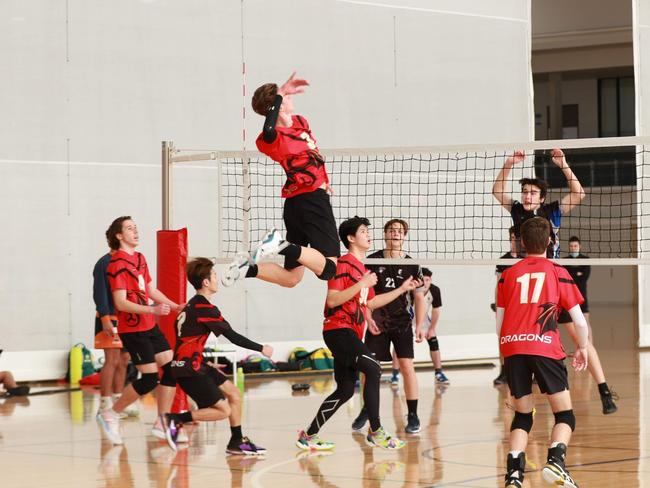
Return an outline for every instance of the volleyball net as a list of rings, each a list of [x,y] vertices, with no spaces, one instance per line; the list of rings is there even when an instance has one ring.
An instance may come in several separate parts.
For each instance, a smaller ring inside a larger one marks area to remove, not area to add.
[[[650,263],[650,138],[627,137],[621,138],[542,141],[517,144],[492,144],[457,147],[422,147],[322,150],[333,191],[331,201],[337,223],[355,215],[367,217],[371,221],[374,244],[380,249],[383,242],[383,224],[395,217],[407,221],[409,226],[405,249],[411,256],[424,263],[493,263],[509,249],[508,230],[512,223],[510,214],[493,195],[494,182],[507,159],[519,150],[525,154],[524,160],[514,165],[507,178],[503,195],[514,201],[522,201],[522,189],[519,182],[522,178],[541,178],[549,184],[545,203],[560,202],[569,194],[569,183],[560,169],[552,162],[552,148],[562,149],[570,167],[586,195],[575,207],[561,215],[557,234],[562,257],[567,255],[569,237],[579,236],[583,253],[605,264],[615,260],[621,264]],[[168,142],[163,144],[163,168],[184,162],[213,160],[217,171],[218,213],[215,223],[218,229],[217,258],[227,260],[240,250],[249,250],[271,226],[284,230],[280,192],[286,178],[281,166],[258,152],[178,149]]]

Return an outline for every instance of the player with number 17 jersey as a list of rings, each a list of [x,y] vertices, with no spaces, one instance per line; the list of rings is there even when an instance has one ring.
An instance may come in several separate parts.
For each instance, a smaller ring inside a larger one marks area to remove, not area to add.
[[[583,297],[566,269],[542,257],[528,257],[504,271],[498,283],[497,298],[497,308],[506,308],[500,335],[500,349],[503,356],[507,357],[520,354],[542,356],[554,359],[564,359],[566,355],[561,343],[557,320],[559,309],[569,310],[583,302]]]

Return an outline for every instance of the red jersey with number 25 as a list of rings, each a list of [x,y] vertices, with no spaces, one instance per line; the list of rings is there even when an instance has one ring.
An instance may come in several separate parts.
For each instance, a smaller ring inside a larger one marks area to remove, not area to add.
[[[367,302],[375,296],[374,288],[370,287],[362,289],[350,299],[337,307],[329,308],[325,304],[325,318],[323,327],[324,331],[346,328],[352,329],[361,340],[363,336],[366,322]],[[336,273],[334,278],[328,281],[328,290],[344,291],[361,280],[367,271],[365,267],[356,257],[348,253],[337,260]]]
[[[136,251],[132,256],[123,250],[119,250],[112,255],[106,271],[112,292],[119,290],[126,290],[126,300],[141,305],[149,305],[149,298],[146,284],[152,281],[144,255]],[[145,331],[154,327],[155,322],[152,314],[137,314],[118,311],[118,330],[119,334]]]
[[[584,302],[583,297],[566,269],[544,258],[528,257],[503,272],[498,284],[497,297],[497,307],[504,308],[505,312],[500,335],[500,350],[504,357],[520,354],[542,356],[554,359],[564,359],[566,355],[561,342],[558,327],[557,318],[560,308],[568,310]]]
[[[324,158],[320,154],[318,148],[310,130],[307,120],[303,116],[292,115],[292,127],[276,126],[277,135],[274,141],[270,144],[264,141],[262,133],[256,139],[256,145],[261,152],[280,164],[286,173],[287,179],[282,189],[281,198],[290,198],[303,193],[313,192],[323,185],[330,182],[326,171]]]

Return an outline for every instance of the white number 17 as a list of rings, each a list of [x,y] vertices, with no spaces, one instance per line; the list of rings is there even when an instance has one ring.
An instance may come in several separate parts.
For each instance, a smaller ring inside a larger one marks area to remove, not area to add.
[[[517,278],[517,282],[521,284],[520,299],[520,303],[524,304],[529,303],[538,303],[545,279],[545,273],[541,272],[536,273],[527,273]],[[531,278],[535,280],[535,284],[530,302],[528,300],[529,288]]]

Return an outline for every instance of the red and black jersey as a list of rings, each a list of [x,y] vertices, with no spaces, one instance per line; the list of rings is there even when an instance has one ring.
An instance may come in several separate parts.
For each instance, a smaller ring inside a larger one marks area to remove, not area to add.
[[[520,354],[543,356],[555,359],[562,359],[566,357],[560,338],[557,322],[557,318],[560,308],[568,310],[583,302],[583,297],[566,269],[544,258],[530,257],[524,259],[503,272],[498,284],[497,297],[497,307],[504,308],[505,312],[500,335],[500,350],[504,357]]]
[[[147,285],[151,282],[151,278],[145,257],[137,251],[131,254],[119,249],[112,255],[106,271],[111,291],[126,290],[126,299],[130,302],[145,306],[149,305],[149,299]],[[129,313],[117,310],[118,330],[119,334],[145,331],[154,327],[155,323],[153,315],[148,313],[140,314]]]
[[[231,328],[230,324],[225,320],[218,308],[201,295],[195,295],[186,305],[176,318],[175,327],[177,337],[172,368],[175,377],[193,376],[202,372],[202,368],[209,367],[203,364],[203,352],[205,343],[211,332],[218,336]]]
[[[273,142],[267,143],[263,138],[263,134],[259,135],[256,141],[257,148],[261,152],[280,164],[286,173],[287,179],[281,194],[283,198],[290,198],[303,193],[313,192],[329,181],[324,159],[320,154],[306,119],[301,116],[293,115],[291,127],[275,126],[277,135]]]
[[[262,346],[236,333],[222,315],[219,309],[205,297],[197,294],[188,302],[175,321],[175,329],[177,337],[172,364],[172,370],[175,377],[186,377],[204,373],[211,367],[203,364],[203,352],[205,343],[212,332],[215,336],[223,335],[233,343],[239,346],[256,351],[262,351]]]
[[[374,288],[363,288],[353,297],[341,305],[329,309],[326,303],[324,313],[325,317],[323,329],[326,331],[343,328],[349,328],[355,331],[359,339],[363,338],[366,322],[367,302],[375,296]],[[335,277],[328,281],[328,290],[344,291],[359,282],[367,271],[365,267],[356,257],[348,253],[338,259]]]

